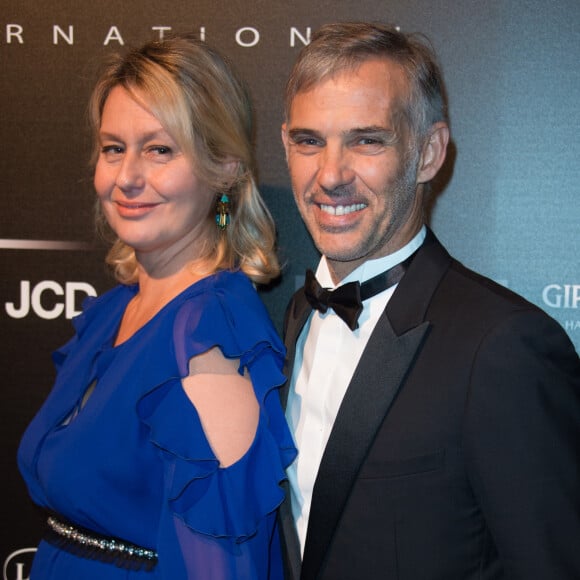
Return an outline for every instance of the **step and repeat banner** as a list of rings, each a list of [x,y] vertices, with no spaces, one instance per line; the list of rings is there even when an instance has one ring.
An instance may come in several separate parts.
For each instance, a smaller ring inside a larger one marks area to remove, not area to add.
[[[54,376],[50,353],[72,335],[71,321],[86,296],[99,294],[114,285],[103,264],[105,249],[93,230],[94,195],[89,161],[90,143],[85,107],[100,63],[107,54],[174,31],[193,31],[227,55],[249,85],[256,111],[256,139],[260,187],[278,225],[280,254],[286,267],[279,283],[261,293],[279,329],[288,298],[301,282],[305,268],[316,264],[318,257],[294,207],[280,137],[283,86],[294,58],[318,25],[335,20],[367,20],[393,23],[407,31],[421,31],[430,38],[442,62],[449,94],[453,141],[429,216],[431,226],[450,251],[467,265],[515,290],[557,319],[580,349],[580,131],[580,3],[576,0],[464,0],[316,0],[175,0],[167,4],[133,0],[72,3],[64,0],[0,0],[0,24],[0,330],[0,431],[3,490],[0,559],[4,580],[27,580],[33,550],[43,531],[42,518],[31,505],[16,467],[15,456],[20,435],[51,387]]]

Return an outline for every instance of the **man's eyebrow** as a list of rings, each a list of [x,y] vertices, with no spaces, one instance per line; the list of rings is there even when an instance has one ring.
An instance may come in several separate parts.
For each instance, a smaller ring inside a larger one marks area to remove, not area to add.
[[[354,138],[364,136],[373,136],[380,137],[384,140],[391,142],[398,140],[398,135],[395,130],[387,127],[374,125],[371,126],[348,129],[343,135],[349,138]]]
[[[314,129],[304,128],[296,127],[298,128],[293,128],[288,131],[288,136],[293,139],[299,136],[306,136],[304,135],[315,137],[320,137],[320,133]]]
[[[372,126],[359,127],[348,129],[342,132],[342,137],[349,140],[365,136],[373,136],[378,137],[387,142],[396,142],[398,139],[398,135],[395,130],[387,127],[376,125],[370,125]],[[297,127],[289,130],[288,135],[290,139],[302,138],[302,137],[306,136],[318,138],[322,138],[322,135],[314,129]]]

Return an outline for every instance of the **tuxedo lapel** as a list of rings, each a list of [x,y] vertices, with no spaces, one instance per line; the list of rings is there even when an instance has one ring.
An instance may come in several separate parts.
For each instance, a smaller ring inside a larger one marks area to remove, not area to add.
[[[341,405],[323,456],[314,488],[302,568],[301,580],[315,580],[323,568],[326,556],[358,472],[393,401],[427,338],[430,325],[427,319],[427,310],[438,284],[451,263],[451,258],[429,229],[425,240],[389,302],[386,311],[379,321],[359,362]]]
[[[303,289],[296,292],[288,306],[285,317],[284,326],[284,340],[287,351],[286,355],[284,373],[287,379],[285,385],[281,388],[280,395],[283,408],[285,409],[288,396],[295,358],[297,340],[312,310],[304,294]]]
[[[308,580],[316,578],[321,566],[360,466],[425,336],[430,325],[426,322],[398,337],[385,317],[377,326],[357,367],[339,410],[334,426],[323,456],[314,488],[301,579]]]
[[[426,313],[436,288],[451,262],[451,258],[429,229],[426,239],[390,300],[384,314],[379,321],[359,362],[341,405],[323,456],[314,488],[300,580],[315,580],[321,571],[336,528],[361,465],[395,397],[428,335],[429,324]],[[291,377],[297,339],[311,311],[303,292],[299,291],[295,295],[288,309],[285,322],[286,342],[288,353],[286,377]],[[286,541],[288,571],[290,580],[298,580],[300,557],[296,531],[291,515],[289,497],[281,510],[282,532]],[[289,380],[281,395],[285,406]]]
[[[301,553],[300,544],[293,517],[290,496],[290,486],[287,479],[281,484],[285,494],[285,499],[280,506],[278,520],[280,528],[282,557],[284,566],[285,576],[285,580],[299,580],[301,573]]]
[[[289,304],[284,321],[285,341],[287,351],[284,371],[287,381],[279,393],[284,410],[286,406],[295,357],[297,339],[312,310],[302,291],[298,291]],[[289,484],[287,480],[282,483],[285,494],[285,500],[280,507],[278,520],[281,532],[281,544],[286,580],[299,580],[301,572],[301,552],[299,539],[292,513]]]

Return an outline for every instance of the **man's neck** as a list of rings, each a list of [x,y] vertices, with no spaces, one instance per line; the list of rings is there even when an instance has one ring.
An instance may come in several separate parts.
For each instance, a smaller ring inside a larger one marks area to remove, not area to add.
[[[402,258],[398,261],[402,261],[408,256],[404,254],[403,250],[411,243],[415,243],[416,239],[420,236],[420,240],[417,244],[417,248],[425,237],[425,228],[424,224],[419,224],[419,226],[410,234],[401,239],[400,237],[395,243],[385,245],[383,250],[356,260],[346,261],[338,261],[325,257],[328,270],[334,285],[338,285],[364,264],[373,261],[394,256],[401,253]]]

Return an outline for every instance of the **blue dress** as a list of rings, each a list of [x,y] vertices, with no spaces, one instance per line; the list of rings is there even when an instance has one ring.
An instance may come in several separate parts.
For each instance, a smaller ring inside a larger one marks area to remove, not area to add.
[[[19,466],[34,501],[75,524],[104,535],[118,537],[137,545],[156,550],[159,557],[154,571],[133,571],[73,554],[42,540],[35,557],[31,579],[88,580],[147,578],[210,580],[253,580],[282,578],[276,523],[276,509],[285,497],[279,485],[296,453],[279,401],[277,389],[285,380],[281,370],[286,353],[262,303],[248,278],[242,273],[224,271],[197,282],[178,295],[126,342],[112,346],[126,306],[139,289],[135,286],[118,286],[100,297],[87,299],[82,314],[73,320],[77,334],[53,356],[58,372],[55,387],[23,436],[18,455]],[[247,367],[261,409],[255,438],[249,450],[234,464],[222,469],[209,445],[195,408],[181,386],[180,379],[188,374],[189,359],[217,345],[226,357],[240,359],[240,371]],[[85,405],[80,405],[89,385],[96,385]]]

